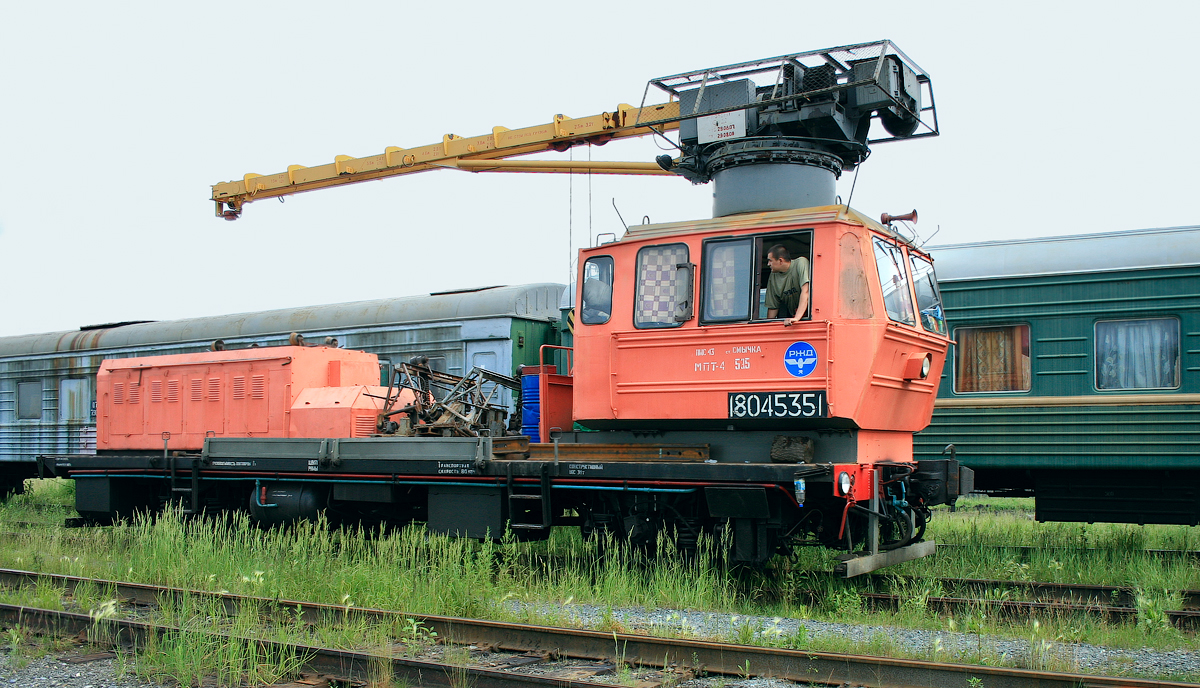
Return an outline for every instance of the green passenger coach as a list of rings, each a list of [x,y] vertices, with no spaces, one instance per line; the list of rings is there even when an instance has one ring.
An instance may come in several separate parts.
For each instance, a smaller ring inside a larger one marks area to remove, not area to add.
[[[947,317],[956,343],[943,373],[932,425],[916,436],[916,459],[935,458],[951,443],[960,462],[975,470],[976,490],[999,494],[1034,495],[1038,521],[1059,521],[1197,524],[1200,520],[1200,226],[965,244],[932,248]]]

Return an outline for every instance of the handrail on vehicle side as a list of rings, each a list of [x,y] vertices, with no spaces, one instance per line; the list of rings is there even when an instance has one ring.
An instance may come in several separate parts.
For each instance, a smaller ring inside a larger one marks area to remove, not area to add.
[[[543,367],[546,365],[545,360],[545,349],[556,349],[568,351],[567,361],[568,359],[566,376],[573,376],[573,347],[544,344],[539,349],[539,366]],[[557,372],[557,364],[555,364],[556,370],[556,374],[562,374]]]
[[[543,442],[549,441],[549,433],[555,427],[561,432],[563,428],[556,426],[550,426],[547,417],[548,406],[546,404],[550,387],[549,374],[539,374],[539,402],[540,406],[539,423],[539,439]],[[567,351],[567,374],[563,377],[572,378],[573,374],[573,347],[544,344],[539,347],[539,369],[544,371],[546,365],[545,354],[547,349],[555,349]],[[555,374],[560,376],[557,363],[554,363]],[[570,427],[566,429],[569,430],[574,427],[572,422]],[[573,421],[573,412],[570,419]]]

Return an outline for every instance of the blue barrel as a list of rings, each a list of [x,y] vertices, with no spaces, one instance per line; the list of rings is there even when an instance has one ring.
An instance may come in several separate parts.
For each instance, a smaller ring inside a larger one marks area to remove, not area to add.
[[[521,381],[522,422],[521,433],[529,437],[532,444],[541,442],[539,431],[540,417],[540,375],[529,374],[522,376]]]

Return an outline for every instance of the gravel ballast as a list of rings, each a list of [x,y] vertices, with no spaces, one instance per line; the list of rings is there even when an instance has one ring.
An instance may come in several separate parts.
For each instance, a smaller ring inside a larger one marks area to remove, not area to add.
[[[113,659],[103,659],[80,664],[72,664],[61,661],[60,657],[68,657],[79,653],[75,652],[53,653],[37,659],[33,659],[21,668],[13,668],[10,652],[0,653],[0,688],[12,686],[18,688],[148,688],[161,684],[147,682],[128,674],[119,677]]]
[[[1044,668],[1102,675],[1200,676],[1200,652],[1188,650],[1169,650],[1112,648],[1081,643],[1052,642],[1041,638],[1017,639],[957,632],[842,623],[804,619],[751,616],[668,609],[648,610],[572,604],[553,612],[566,614],[574,625],[591,628],[614,623],[631,632],[718,639],[729,641],[752,630],[757,638],[792,638],[802,631],[810,642],[836,637],[865,645],[878,639],[910,656],[936,658],[940,661],[974,664],[980,655],[998,660],[992,663],[1008,666],[1040,665]]]

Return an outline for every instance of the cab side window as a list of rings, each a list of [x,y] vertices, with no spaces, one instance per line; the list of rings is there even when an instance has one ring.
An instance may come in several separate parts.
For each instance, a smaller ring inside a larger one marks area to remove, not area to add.
[[[760,318],[766,319],[799,317],[809,319],[811,263],[808,257],[811,240],[810,234],[764,236],[759,240],[760,254],[760,290],[763,308],[760,312]]]
[[[808,295],[811,272],[810,261],[812,237],[810,230],[739,238],[715,239],[707,241],[704,246],[701,321],[707,323],[743,322],[776,318],[792,317],[798,314],[808,320],[811,299]],[[771,250],[778,246],[783,260],[772,259]]]
[[[709,322],[729,322],[750,320],[751,311],[751,293],[750,286],[753,261],[754,239],[748,238],[739,240],[709,242],[705,247],[704,264],[705,273],[703,299],[702,319]]]
[[[582,275],[583,281],[580,320],[583,324],[603,324],[608,322],[611,316],[614,267],[613,257],[608,256],[597,256],[587,260],[584,266]]]
[[[634,310],[634,325],[638,328],[653,328],[676,327],[682,323],[677,317],[677,308],[680,304],[680,287],[691,273],[688,269],[688,248],[685,243],[643,247],[638,253],[637,264],[637,283]]]

